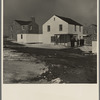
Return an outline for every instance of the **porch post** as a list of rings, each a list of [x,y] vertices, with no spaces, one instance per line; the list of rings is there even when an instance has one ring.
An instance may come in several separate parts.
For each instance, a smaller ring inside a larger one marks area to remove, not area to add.
[[[65,33],[64,35],[64,46],[65,44]]]
[[[54,33],[54,44],[55,46],[56,37]]]
[[[59,41],[61,45],[60,35],[59,36]]]

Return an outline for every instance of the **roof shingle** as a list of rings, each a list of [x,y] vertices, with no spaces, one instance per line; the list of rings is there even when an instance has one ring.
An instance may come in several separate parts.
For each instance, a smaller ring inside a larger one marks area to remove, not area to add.
[[[70,24],[76,25],[83,26],[83,25],[69,18],[64,17],[56,15],[58,17],[66,22],[68,22]]]
[[[31,23],[33,21],[27,21],[15,20],[15,21],[21,25],[27,25]]]

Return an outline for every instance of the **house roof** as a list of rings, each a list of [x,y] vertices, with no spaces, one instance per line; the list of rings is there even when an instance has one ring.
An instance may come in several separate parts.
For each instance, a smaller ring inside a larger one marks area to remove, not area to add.
[[[68,23],[71,24],[82,26],[83,26],[83,25],[75,21],[70,18],[68,18],[56,15],[58,17]]]
[[[26,21],[18,20],[14,20],[21,25],[27,25],[31,23],[33,21]]]

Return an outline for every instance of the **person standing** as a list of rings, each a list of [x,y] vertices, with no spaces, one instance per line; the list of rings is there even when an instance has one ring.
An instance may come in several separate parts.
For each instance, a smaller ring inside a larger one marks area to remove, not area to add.
[[[82,39],[82,46],[84,46],[84,39]]]
[[[80,46],[82,46],[82,39],[80,35]]]
[[[77,48],[79,46],[79,42],[80,42],[78,38],[77,38],[76,42],[77,40]]]
[[[72,36],[71,41],[71,47],[74,47],[74,38]]]
[[[80,46],[82,46],[82,39],[80,39]]]
[[[80,39],[80,46],[84,46],[84,39]]]

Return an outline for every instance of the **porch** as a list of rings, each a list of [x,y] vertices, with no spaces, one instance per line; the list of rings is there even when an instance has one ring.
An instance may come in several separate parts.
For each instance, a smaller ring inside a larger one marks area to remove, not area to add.
[[[71,40],[72,38],[76,39],[77,38],[77,34],[56,34],[53,36],[51,36],[51,42],[55,44],[55,45],[59,45],[60,43],[60,45],[71,46]]]

